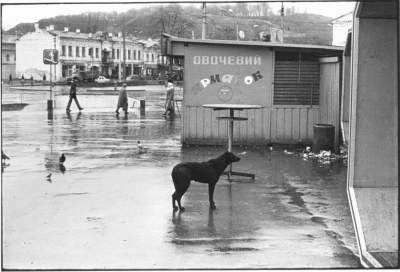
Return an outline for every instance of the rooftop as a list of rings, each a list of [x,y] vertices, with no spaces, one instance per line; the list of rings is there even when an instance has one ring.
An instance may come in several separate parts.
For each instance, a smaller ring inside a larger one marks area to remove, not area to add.
[[[297,49],[319,51],[340,53],[345,49],[341,46],[317,45],[307,44],[302,44],[280,43],[273,42],[253,41],[248,41],[226,40],[219,40],[203,39],[205,40],[197,39],[193,39],[181,38],[177,37],[164,33],[163,37],[173,42],[195,43],[200,44],[216,44],[227,45],[250,46],[259,46],[276,48],[289,49]]]
[[[2,33],[1,39],[2,43],[15,43],[18,38],[18,36],[17,35],[3,34]]]

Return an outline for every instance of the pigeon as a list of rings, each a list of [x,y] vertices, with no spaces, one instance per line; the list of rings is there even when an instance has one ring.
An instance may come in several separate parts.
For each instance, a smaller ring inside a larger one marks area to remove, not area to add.
[[[64,163],[66,159],[64,154],[62,154],[59,159],[60,164],[63,164]]]
[[[48,179],[50,179],[52,174],[50,173],[45,177]]]
[[[270,143],[267,145],[269,150],[272,151],[273,151],[273,145]]]
[[[240,155],[246,155],[247,152],[245,151],[242,152],[237,154]]]
[[[1,157],[2,161],[8,160],[6,159],[10,160],[10,159],[3,151],[2,149],[2,152]]]
[[[65,166],[63,164],[59,164],[59,169],[62,174],[64,174],[66,170]]]

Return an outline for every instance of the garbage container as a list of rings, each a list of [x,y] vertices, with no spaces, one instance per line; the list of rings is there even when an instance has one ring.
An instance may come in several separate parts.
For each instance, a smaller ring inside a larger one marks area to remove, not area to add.
[[[312,151],[315,153],[319,153],[322,149],[323,150],[334,152],[335,150],[334,146],[335,140],[335,128],[333,125],[327,124],[315,124],[313,127],[313,147]]]

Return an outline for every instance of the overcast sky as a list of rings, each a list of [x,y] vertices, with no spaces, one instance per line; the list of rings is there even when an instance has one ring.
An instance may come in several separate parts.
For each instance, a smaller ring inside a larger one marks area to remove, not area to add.
[[[125,3],[118,0],[119,4],[110,4],[98,3],[102,0],[97,0],[96,4],[43,4],[21,5],[7,5],[7,3],[15,3],[15,1],[3,0],[2,13],[2,27],[7,30],[20,23],[32,23],[44,18],[53,17],[59,15],[79,14],[85,12],[95,12],[99,11],[104,12],[112,12],[110,11],[122,12],[134,8],[139,8],[152,5],[151,4]],[[286,7],[295,6],[297,11],[301,12],[306,11],[310,13],[320,14],[334,18],[338,17],[354,9],[354,2],[307,2],[299,3],[287,2],[283,4]],[[270,5],[274,12],[278,11],[281,5],[281,2],[270,3]],[[50,2],[47,0],[35,0],[36,3],[41,2]],[[196,3],[191,3],[191,5],[196,5],[201,6],[201,2]],[[82,0],[81,2],[91,2]],[[225,2],[226,4],[230,2]]]

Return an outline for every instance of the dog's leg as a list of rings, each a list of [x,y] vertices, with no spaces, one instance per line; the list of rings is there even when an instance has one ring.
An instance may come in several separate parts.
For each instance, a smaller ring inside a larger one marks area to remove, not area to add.
[[[209,185],[209,198],[210,208],[212,209],[216,209],[215,202],[214,204],[213,197],[214,191],[216,183],[212,182],[210,182]]]
[[[172,195],[172,206],[174,211],[177,211],[178,209],[179,208],[175,205],[176,197],[176,193],[177,195],[176,190]]]
[[[179,195],[177,199],[178,204],[179,208],[179,210],[183,212],[184,210],[185,212],[185,208],[181,206],[181,199],[183,195]]]

